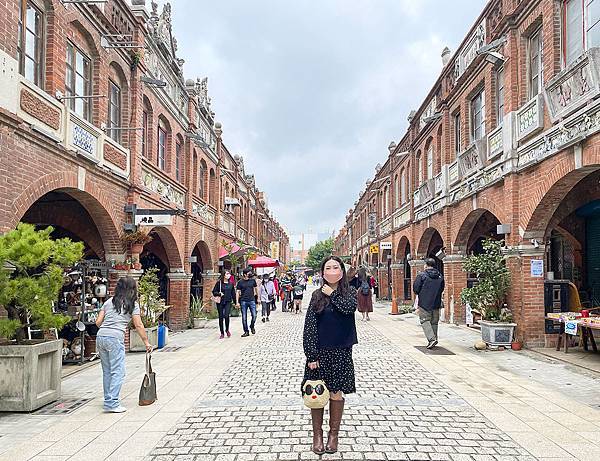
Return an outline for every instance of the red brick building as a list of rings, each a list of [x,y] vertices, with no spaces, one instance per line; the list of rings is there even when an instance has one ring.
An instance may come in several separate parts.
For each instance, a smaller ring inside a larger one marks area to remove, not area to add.
[[[119,263],[132,256],[130,247],[122,243],[122,235],[145,217],[155,219],[161,224],[145,226],[153,238],[138,257],[143,267],[158,266],[167,302],[171,306],[169,318],[171,328],[181,328],[186,324],[192,283],[208,299],[220,266],[224,242],[243,242],[262,254],[269,254],[274,242],[284,259],[290,240],[268,209],[265,194],[258,189],[252,175],[246,173],[242,157],[229,152],[223,140],[223,130],[211,110],[206,79],[186,80],[171,22],[171,6],[167,3],[161,13],[153,1],[148,12],[144,0],[133,0],[131,7],[123,0],[110,0],[106,3],[63,3],[57,0],[10,0],[0,3],[0,231],[11,230],[19,221],[54,226],[56,236],[67,236],[85,243],[86,257]]]
[[[411,281],[425,256],[435,257],[447,280],[445,319],[464,324],[466,311],[460,302],[460,292],[469,282],[461,267],[465,255],[481,251],[481,242],[484,237],[505,238],[512,281],[509,304],[518,323],[517,336],[532,346],[554,342],[555,336],[544,333],[544,287],[546,279],[570,279],[593,306],[600,305],[600,134],[600,21],[600,2],[575,0],[490,0],[454,54],[447,49],[442,53],[443,69],[421,106],[409,115],[409,128],[399,142],[389,145],[389,155],[347,215],[345,227],[336,240],[336,252],[352,255],[353,263],[377,267],[383,296],[389,295],[388,281],[397,299],[411,299]],[[368,251],[373,243],[383,248],[377,255]],[[539,263],[544,266],[541,275],[534,270]]]

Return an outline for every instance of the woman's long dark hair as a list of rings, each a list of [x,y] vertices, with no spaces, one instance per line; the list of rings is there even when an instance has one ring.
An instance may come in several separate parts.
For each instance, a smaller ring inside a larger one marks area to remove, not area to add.
[[[368,278],[366,268],[361,266],[358,271],[358,276],[360,281],[362,282],[364,281],[368,281]]]
[[[233,277],[233,275],[231,271],[229,270],[225,270],[224,271],[223,270],[219,279],[222,284],[228,283],[231,283],[231,277]],[[225,281],[225,273],[228,272],[230,273],[230,279],[227,281]]]
[[[137,281],[131,277],[127,276],[119,279],[116,286],[113,298],[113,305],[117,312],[121,314],[127,314],[131,315],[133,313],[138,296]]]
[[[341,296],[348,296],[350,292],[345,266],[342,260],[338,257],[333,255],[327,257],[322,261],[320,270],[322,275],[324,272],[325,266],[328,261],[333,260],[339,263],[342,271],[342,277],[338,283],[338,286],[336,290]],[[314,308],[317,313],[322,312],[329,303],[329,297],[323,294],[320,289],[313,293],[314,303]],[[322,277],[322,286],[327,282]]]

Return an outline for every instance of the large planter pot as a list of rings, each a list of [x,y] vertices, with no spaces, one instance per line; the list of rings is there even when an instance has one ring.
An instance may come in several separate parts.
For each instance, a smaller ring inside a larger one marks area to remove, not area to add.
[[[32,411],[59,399],[61,395],[62,339],[28,345],[0,345],[0,411],[9,411],[13,412]]]
[[[514,330],[517,324],[511,323],[503,323],[481,320],[479,323],[481,327],[482,340],[486,342],[488,345],[495,346],[511,346],[514,334]]]
[[[194,329],[200,329],[205,328],[208,322],[208,319],[206,318],[193,318],[193,325]]]
[[[135,352],[145,352],[146,350],[144,343],[135,329],[131,329],[130,332],[130,351]],[[158,326],[146,328],[146,334],[150,343],[154,348],[158,348]]]

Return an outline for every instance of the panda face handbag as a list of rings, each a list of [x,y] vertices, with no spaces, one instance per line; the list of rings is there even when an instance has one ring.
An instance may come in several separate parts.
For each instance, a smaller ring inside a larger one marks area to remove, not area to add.
[[[325,382],[321,379],[319,371],[319,379],[315,380],[307,380],[303,385],[302,389],[304,405],[311,409],[321,409],[326,406],[330,398],[330,394]]]

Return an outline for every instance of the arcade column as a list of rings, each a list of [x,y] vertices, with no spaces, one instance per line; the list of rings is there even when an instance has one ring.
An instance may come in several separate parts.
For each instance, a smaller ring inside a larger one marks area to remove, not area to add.
[[[189,309],[190,299],[191,281],[192,275],[185,272],[171,272],[166,274],[169,280],[168,295],[167,303],[170,307],[168,313],[170,328],[174,330],[181,330],[187,327],[189,319]]]

